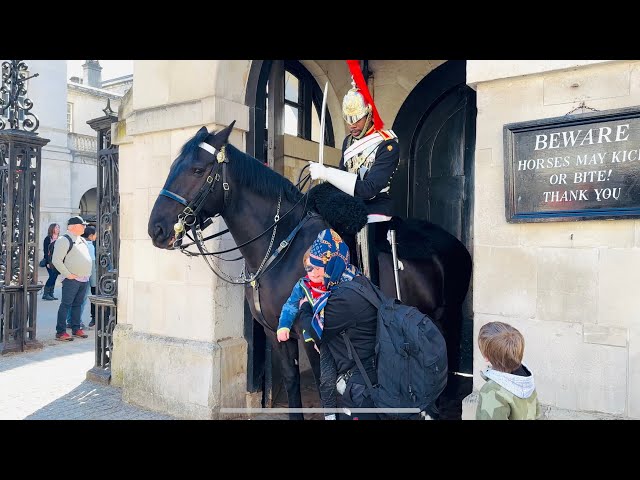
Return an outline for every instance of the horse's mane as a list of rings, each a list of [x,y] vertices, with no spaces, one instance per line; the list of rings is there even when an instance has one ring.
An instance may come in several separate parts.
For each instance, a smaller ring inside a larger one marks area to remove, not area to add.
[[[281,191],[286,200],[293,203],[300,199],[302,194],[288,179],[269,168],[255,158],[239,150],[227,142],[225,151],[229,159],[228,167],[234,179],[241,184],[248,186],[258,194],[277,199]],[[208,137],[209,133],[203,130],[198,132],[184,144],[178,158],[186,157],[192,155],[197,155],[200,143]]]
[[[231,144],[227,144],[226,148],[226,152],[229,157],[229,167],[234,178],[240,183],[244,185],[250,185],[255,192],[262,195],[277,198],[281,191],[284,197],[290,202],[295,203],[302,195],[300,191],[285,177],[271,169],[255,158],[239,150]]]

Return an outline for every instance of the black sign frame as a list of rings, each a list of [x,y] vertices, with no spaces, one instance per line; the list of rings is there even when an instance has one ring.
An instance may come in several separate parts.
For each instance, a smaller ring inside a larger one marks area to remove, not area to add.
[[[608,123],[629,120],[637,120],[640,127],[640,106],[620,109],[592,112],[574,115],[507,124],[503,125],[504,150],[505,206],[506,220],[510,223],[574,221],[600,219],[640,218],[640,199],[636,205],[622,207],[596,208],[581,208],[557,209],[550,211],[518,211],[516,199],[527,193],[522,190],[517,190],[514,163],[518,161],[516,157],[516,150],[518,146],[518,136],[524,134],[535,135],[535,133],[567,128],[585,126],[604,122]],[[634,199],[638,196],[636,192],[640,191],[640,157],[635,163],[638,167],[637,177],[633,178]],[[639,130],[634,132],[640,141]],[[640,153],[640,142],[636,142],[638,147]],[[535,190],[534,194],[542,193]],[[565,147],[566,152],[571,147]]]

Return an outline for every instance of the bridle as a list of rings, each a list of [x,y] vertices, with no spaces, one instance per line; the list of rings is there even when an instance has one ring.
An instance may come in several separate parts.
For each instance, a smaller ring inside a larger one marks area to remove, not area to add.
[[[228,283],[245,285],[249,284],[256,289],[258,278],[263,275],[277,264],[276,259],[281,253],[285,253],[295,236],[307,220],[316,215],[310,212],[305,215],[285,240],[283,240],[272,254],[271,253],[276,234],[278,223],[294,210],[303,199],[308,197],[307,193],[303,194],[286,213],[280,215],[282,191],[279,196],[274,223],[268,227],[262,233],[242,244],[232,248],[215,252],[206,251],[205,241],[229,233],[229,228],[204,238],[202,236],[202,230],[211,223],[212,219],[208,218],[205,222],[198,222],[198,215],[202,209],[210,193],[214,191],[217,183],[221,181],[223,192],[223,204],[221,210],[214,217],[221,216],[228,204],[230,193],[227,171],[229,160],[223,145],[219,151],[206,142],[202,142],[197,146],[214,155],[215,161],[204,183],[191,201],[187,201],[184,197],[164,188],[160,190],[159,194],[186,206],[177,217],[177,221],[174,225],[175,238],[172,248],[178,249],[187,256],[202,256],[208,266],[216,276]],[[213,256],[224,261],[236,261],[242,259],[242,255],[233,259],[226,259],[216,256],[222,254],[237,250],[257,240],[273,229],[271,239],[265,256],[256,272],[249,274],[244,267],[239,277],[232,277],[222,271],[218,272],[208,257]],[[196,245],[200,253],[187,251],[190,245]],[[192,242],[186,244],[182,243],[185,233]],[[193,237],[189,236],[185,227],[190,227]],[[213,172],[219,163],[221,172]],[[283,259],[283,254],[278,260]]]
[[[229,183],[227,181],[227,165],[229,161],[224,146],[218,151],[212,146],[205,142],[201,142],[198,146],[213,155],[217,162],[214,162],[205,182],[201,187],[193,199],[189,202],[183,197],[164,188],[160,190],[159,194],[171,199],[185,206],[183,212],[178,214],[177,221],[174,225],[175,238],[174,245],[184,236],[185,226],[190,227],[196,224],[199,213],[202,209],[208,196],[214,189],[217,182],[222,182],[223,196],[223,205],[221,210],[217,215],[222,213],[227,204],[230,191]],[[221,176],[219,172],[214,173],[217,164],[221,164]],[[193,221],[189,222],[188,217],[193,217]]]

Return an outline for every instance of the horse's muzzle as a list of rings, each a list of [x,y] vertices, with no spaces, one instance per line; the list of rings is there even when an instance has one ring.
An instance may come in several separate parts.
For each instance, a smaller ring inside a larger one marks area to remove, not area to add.
[[[173,230],[165,230],[161,224],[157,223],[154,225],[149,225],[148,233],[152,240],[153,245],[158,248],[167,249],[171,249],[173,246],[174,234]]]

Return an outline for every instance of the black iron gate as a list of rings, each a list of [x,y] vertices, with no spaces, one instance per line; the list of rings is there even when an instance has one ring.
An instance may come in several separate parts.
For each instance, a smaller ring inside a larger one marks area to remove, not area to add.
[[[119,185],[118,146],[111,143],[111,125],[117,121],[117,117],[112,110],[108,101],[104,116],[87,122],[97,133],[97,201],[96,250],[97,276],[96,295],[89,296],[90,302],[95,305],[96,317],[96,326],[95,365],[87,374],[87,379],[104,383],[109,383],[111,376],[111,364],[113,356],[113,333],[117,320],[117,291],[120,233],[120,208]]]
[[[16,352],[43,347],[36,339],[37,295],[43,285],[37,283],[39,259],[37,255],[39,239],[41,150],[49,141],[35,133],[39,125],[37,117],[30,111],[34,104],[26,96],[26,81],[39,75],[28,77],[28,66],[21,59],[2,62],[2,86],[0,90],[0,353]],[[4,130],[8,122],[10,129]]]

